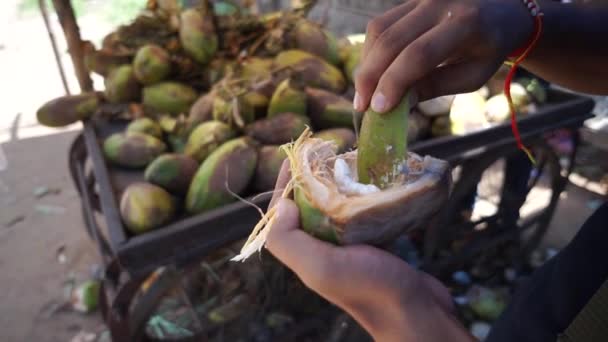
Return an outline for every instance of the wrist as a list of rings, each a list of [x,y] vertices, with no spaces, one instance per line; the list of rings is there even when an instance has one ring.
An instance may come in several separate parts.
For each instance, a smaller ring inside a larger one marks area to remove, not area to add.
[[[524,59],[531,51],[535,45],[538,41],[542,32],[542,21],[543,13],[537,0],[521,0],[521,2],[528,11],[531,18],[533,22],[533,30],[528,38],[523,45],[521,45],[516,49],[507,56],[512,59]]]
[[[508,56],[528,42],[534,33],[534,20],[528,9],[521,0],[501,1],[503,0],[482,0],[480,6],[482,26],[485,32],[481,33],[488,35],[488,41],[493,42],[498,54],[502,56]]]
[[[442,308],[435,302],[430,302],[425,306],[410,305],[402,305],[398,311],[391,310],[389,306],[382,311],[381,320],[376,319],[368,331],[375,340],[384,342],[417,341],[440,342],[448,341],[461,342],[472,342],[477,341],[461,323],[455,316]]]
[[[355,306],[351,314],[371,335],[377,341],[389,342],[396,341],[416,341],[420,340],[433,342],[446,341],[476,341],[441,300],[424,277],[419,277],[417,281],[409,281],[403,284],[404,288],[385,291],[376,297],[373,305],[365,305]]]

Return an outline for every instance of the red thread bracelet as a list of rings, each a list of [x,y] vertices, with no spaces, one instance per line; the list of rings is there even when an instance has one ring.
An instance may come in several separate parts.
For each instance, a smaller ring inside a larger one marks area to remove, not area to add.
[[[515,58],[505,79],[504,91],[507,98],[511,114],[511,125],[512,131],[517,143],[517,147],[525,152],[534,165],[535,161],[531,152],[523,143],[517,125],[515,109],[511,96],[510,89],[511,83],[518,65],[527,57],[538,41],[542,32],[542,18],[543,14],[540,10],[540,7],[535,0],[521,0],[529,10],[534,20],[534,31],[531,39],[526,46],[515,51],[508,57]]]

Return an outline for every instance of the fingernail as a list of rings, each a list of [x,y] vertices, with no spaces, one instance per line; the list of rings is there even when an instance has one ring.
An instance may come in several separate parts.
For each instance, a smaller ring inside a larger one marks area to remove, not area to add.
[[[383,112],[386,108],[387,105],[385,96],[380,92],[378,92],[373,95],[372,99],[371,104],[372,109],[377,112]]]
[[[353,101],[353,106],[356,111],[360,111],[364,110],[361,108],[363,107],[361,101],[360,95],[357,93],[359,92],[355,92],[354,98]]]

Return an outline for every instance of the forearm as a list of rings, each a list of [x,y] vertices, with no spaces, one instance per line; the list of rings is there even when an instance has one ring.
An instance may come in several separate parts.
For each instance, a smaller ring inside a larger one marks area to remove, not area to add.
[[[540,3],[543,14],[543,32],[540,40],[530,55],[523,63],[523,67],[550,82],[578,91],[597,94],[608,94],[608,68],[606,64],[608,57],[608,5],[582,5],[562,4],[549,1],[544,1]]]
[[[375,317],[370,324],[363,324],[376,341],[389,342],[400,342],[404,341],[413,342],[442,342],[446,341],[461,342],[472,342],[477,341],[459,321],[451,314],[445,311],[433,302],[427,307],[421,308],[414,310],[406,306],[399,313],[392,310],[387,306],[381,312],[385,314],[380,317]],[[365,322],[364,319],[359,322]]]
[[[400,342],[404,341],[413,342],[442,342],[446,341],[461,342],[472,342],[477,341],[455,317],[450,309],[446,307],[446,303],[442,303],[436,293],[428,295],[433,292],[433,286],[427,282],[420,283],[424,291],[412,291],[406,288],[400,291],[386,291],[376,296],[373,302],[358,303],[354,302],[338,304],[344,309],[368,331],[376,341],[389,342]]]

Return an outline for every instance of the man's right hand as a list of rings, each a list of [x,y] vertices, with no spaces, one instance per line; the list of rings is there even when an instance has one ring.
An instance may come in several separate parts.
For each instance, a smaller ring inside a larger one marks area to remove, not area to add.
[[[413,87],[421,101],[444,95],[469,92],[479,89],[498,69],[509,53],[525,44],[531,36],[533,29],[533,20],[528,10],[521,1],[481,0],[407,0],[403,4],[370,21],[368,25],[359,68],[355,77],[356,96],[354,106],[357,111],[365,111],[370,105],[375,112],[387,112],[400,102],[408,88]]]

